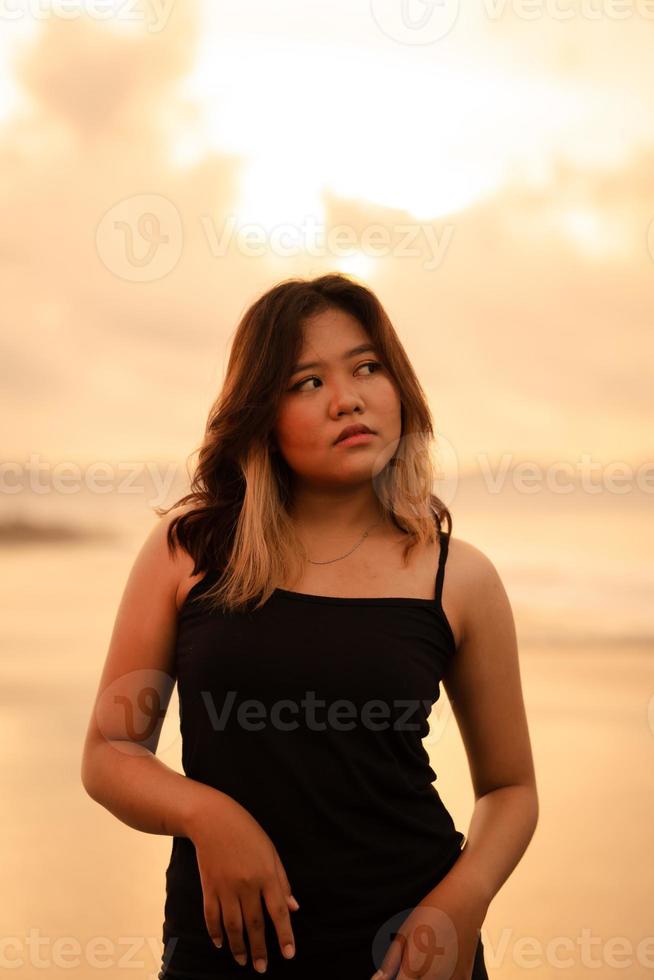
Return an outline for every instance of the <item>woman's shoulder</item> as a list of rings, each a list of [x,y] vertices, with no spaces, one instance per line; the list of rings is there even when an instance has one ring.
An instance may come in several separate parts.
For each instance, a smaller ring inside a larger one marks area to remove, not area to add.
[[[193,556],[182,546],[181,542],[177,542],[176,568],[177,573],[176,603],[178,614],[184,604],[189,593],[194,586],[204,578],[206,572],[202,571],[193,576],[193,570],[195,563]],[[161,533],[166,533],[168,528],[174,519],[197,509],[197,504],[192,502],[174,507],[165,516]]]
[[[481,549],[467,540],[450,535],[448,547],[447,566],[447,574],[451,579],[455,578],[460,585],[464,586],[467,594],[493,586],[499,578],[499,574],[495,565],[489,556]]]
[[[152,532],[153,537],[157,540],[162,556],[166,556],[173,569],[175,580],[176,606],[179,611],[186,595],[192,586],[203,577],[202,573],[193,577],[194,560],[192,556],[184,547],[174,533],[175,546],[174,555],[170,554],[168,544],[170,527],[177,518],[182,516],[197,508],[191,503],[177,505],[166,511],[158,520]]]
[[[501,577],[495,564],[486,552],[466,539],[450,536],[443,589],[443,601],[448,602],[458,627],[456,631],[460,637],[476,616],[486,616],[492,607],[508,606],[509,602]]]

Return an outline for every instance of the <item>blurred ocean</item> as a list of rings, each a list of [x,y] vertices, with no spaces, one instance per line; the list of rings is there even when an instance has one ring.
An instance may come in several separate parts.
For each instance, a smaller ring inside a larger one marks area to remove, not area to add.
[[[518,492],[508,480],[501,492],[490,492],[480,476],[460,477],[455,489],[448,483],[441,492],[453,515],[453,535],[471,542],[491,558],[501,575],[513,607],[519,639],[523,645],[567,643],[601,645],[628,642],[654,652],[654,496],[635,489],[625,494],[584,492],[580,487],[564,495],[539,486],[537,493]],[[4,497],[0,534],[0,546],[11,559],[4,562],[3,594],[9,603],[20,581],[33,580],[46,568],[59,570],[53,586],[66,590],[73,575],[85,577],[91,590],[101,587],[91,570],[100,554],[116,568],[119,579],[127,576],[130,563],[155,517],[153,507],[172,504],[187,491],[188,477],[181,464],[152,462],[135,477],[127,470],[112,477],[108,492],[98,492],[78,481],[70,492],[28,489]],[[59,597],[65,606],[65,591]]]

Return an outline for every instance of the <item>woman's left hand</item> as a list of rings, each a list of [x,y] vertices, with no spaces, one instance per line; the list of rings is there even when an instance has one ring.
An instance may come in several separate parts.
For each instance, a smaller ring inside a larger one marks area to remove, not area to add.
[[[403,922],[386,952],[382,964],[372,980],[431,980],[471,980],[472,973],[481,927],[487,912],[487,904],[480,898],[467,896],[464,903],[449,889],[444,878],[422,901]]]

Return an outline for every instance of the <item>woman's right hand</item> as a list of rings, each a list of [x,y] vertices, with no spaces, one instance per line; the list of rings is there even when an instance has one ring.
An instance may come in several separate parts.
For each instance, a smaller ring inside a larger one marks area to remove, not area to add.
[[[282,953],[288,959],[295,954],[295,942],[290,919],[289,908],[295,911],[300,907],[292,895],[288,878],[273,842],[253,816],[233,798],[219,792],[195,817],[189,835],[195,847],[204,898],[204,915],[209,934],[217,947],[224,944],[223,923],[233,956],[243,966],[247,961],[247,950],[244,939],[244,925],[247,932],[254,966],[261,973],[267,964],[262,896],[273,921]]]

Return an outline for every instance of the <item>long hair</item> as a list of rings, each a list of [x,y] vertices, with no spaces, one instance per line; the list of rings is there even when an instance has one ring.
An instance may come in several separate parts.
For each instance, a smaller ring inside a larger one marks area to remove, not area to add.
[[[382,510],[397,528],[408,534],[403,554],[406,563],[410,549],[418,543],[434,542],[445,518],[451,533],[452,517],[446,506],[432,491],[436,471],[431,455],[435,435],[426,396],[389,318],[375,294],[346,274],[334,273],[308,280],[294,278],[280,282],[260,297],[245,311],[235,332],[223,387],[211,408],[190,485],[190,492],[168,508],[154,508],[160,517],[179,505],[185,511],[170,520],[166,544],[173,555],[178,541],[194,559],[193,576],[216,569],[221,573],[216,584],[204,595],[215,607],[235,612],[263,605],[289,573],[292,583],[300,577],[306,556],[287,508],[292,498],[292,471],[276,447],[273,432],[279,404],[302,349],[304,321],[333,307],[353,315],[362,325],[399,390],[401,405],[401,436],[396,451],[373,481]]]

